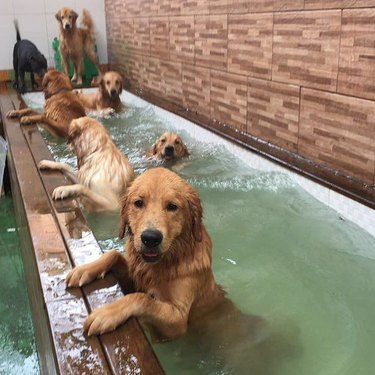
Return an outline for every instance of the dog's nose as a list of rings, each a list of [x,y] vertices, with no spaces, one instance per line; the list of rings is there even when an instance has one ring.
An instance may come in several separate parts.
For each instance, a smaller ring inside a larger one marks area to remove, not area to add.
[[[174,146],[170,145],[167,145],[165,148],[165,154],[168,156],[172,156],[174,152]]]
[[[117,93],[116,89],[111,89],[110,93],[111,97],[115,97]]]
[[[65,29],[70,29],[70,24],[65,24]]]
[[[161,232],[158,230],[148,229],[144,231],[143,231],[141,235],[141,240],[143,244],[147,247],[152,248],[157,246],[162,242],[163,236]]]

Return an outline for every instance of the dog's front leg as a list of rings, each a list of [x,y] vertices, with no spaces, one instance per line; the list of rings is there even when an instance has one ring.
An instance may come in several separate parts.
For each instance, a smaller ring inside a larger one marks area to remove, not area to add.
[[[38,166],[40,170],[53,170],[62,172],[66,177],[70,179],[73,183],[78,184],[78,178],[76,174],[68,164],[60,162],[57,162],[49,160],[41,160]]]
[[[6,117],[9,118],[20,118],[24,116],[31,115],[37,115],[39,114],[35,111],[29,108],[23,108],[25,109],[16,110],[12,110],[7,112]]]
[[[35,77],[33,72],[30,73],[30,74],[32,89],[34,89],[38,88],[38,84],[35,81]]]
[[[170,339],[178,337],[186,333],[188,317],[188,309],[168,302],[164,302],[153,298],[149,294],[143,293],[131,293],[114,302],[103,306],[93,311],[86,320],[84,324],[84,330],[89,335],[101,334],[112,331],[127,320],[132,316],[141,318],[146,321],[146,324],[151,324],[154,329],[159,332],[162,337],[166,339]]]
[[[99,259],[90,263],[76,267],[70,271],[66,278],[66,283],[68,287],[79,287],[89,283],[98,278],[105,276],[105,274],[113,270],[116,276],[120,273],[127,276],[128,274],[127,270],[128,268],[127,263],[123,256],[116,250],[111,250],[102,255]]]
[[[81,184],[73,184],[75,185],[62,186],[55,188],[52,194],[52,198],[56,200],[60,199],[73,198],[83,197],[87,199],[87,205],[85,202],[85,207],[89,210],[97,211],[106,210],[116,210],[118,207],[118,203],[108,197],[105,197],[91,190],[85,186]]]

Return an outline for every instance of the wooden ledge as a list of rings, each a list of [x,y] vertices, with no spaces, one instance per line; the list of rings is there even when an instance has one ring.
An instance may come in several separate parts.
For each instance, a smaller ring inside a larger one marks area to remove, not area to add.
[[[43,374],[115,374],[136,373],[157,375],[164,373],[145,335],[136,319],[131,319],[114,332],[96,337],[86,337],[83,333],[83,323],[88,314],[94,309],[123,295],[120,287],[114,278],[110,275],[85,287],[67,290],[65,284],[65,276],[73,266],[86,263],[100,256],[101,250],[77,204],[74,200],[56,202],[51,200],[51,193],[55,187],[67,184],[66,180],[60,172],[46,172],[40,173],[37,166],[41,159],[53,159],[39,131],[36,126],[20,126],[18,120],[6,119],[7,110],[18,109],[21,103],[13,89],[0,94],[0,109],[3,130],[9,146],[8,162],[13,199],[15,208],[25,272],[33,316],[40,367]]]

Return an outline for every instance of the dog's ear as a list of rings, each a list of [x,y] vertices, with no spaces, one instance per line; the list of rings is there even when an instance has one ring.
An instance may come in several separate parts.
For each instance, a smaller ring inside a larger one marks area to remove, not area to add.
[[[128,218],[129,200],[130,202],[129,194],[126,192],[122,195],[121,200],[121,205],[120,220],[119,233],[118,235],[119,239],[123,239],[128,225]]]
[[[97,84],[100,92],[103,92],[105,89],[104,84],[104,80],[103,75],[101,75],[98,77]]]
[[[76,21],[79,16],[75,11],[72,11],[71,13],[74,23]]]
[[[156,142],[153,146],[151,150],[151,154],[153,155],[157,155],[158,149],[157,151],[158,147],[158,142]]]
[[[119,80],[120,84],[119,93],[119,94],[122,93],[123,89],[123,79],[120,75]]]
[[[72,140],[78,137],[82,134],[82,128],[80,125],[80,124],[77,119],[75,119],[71,121],[69,128],[69,132],[67,142],[68,144],[72,142]]]
[[[197,193],[194,189],[191,189],[189,196],[188,202],[191,219],[191,224],[192,232],[194,239],[198,242],[202,241],[202,219],[203,211],[201,203],[199,197]]]
[[[186,147],[185,143],[181,142],[182,148],[182,157],[187,157],[189,156],[189,152],[187,146]]]
[[[61,21],[61,17],[60,12],[59,10],[55,15],[55,18],[60,22]]]

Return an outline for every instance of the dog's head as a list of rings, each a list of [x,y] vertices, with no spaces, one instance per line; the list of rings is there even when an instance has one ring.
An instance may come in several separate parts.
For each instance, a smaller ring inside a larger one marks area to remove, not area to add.
[[[73,89],[73,87],[69,78],[69,77],[64,74],[53,69],[46,72],[42,81],[42,88],[46,99],[47,99],[60,92],[65,91],[69,91]]]
[[[177,252],[189,246],[181,246],[182,243],[189,244],[202,240],[203,227],[202,220],[202,206],[198,195],[191,185],[173,172],[164,168],[155,168],[147,171],[137,177],[122,198],[121,222],[119,236],[122,239],[127,228],[131,240],[137,253],[139,253],[145,262],[156,263],[168,254],[172,256],[182,256]]]
[[[106,146],[112,140],[108,132],[101,123],[89,117],[85,116],[70,121],[69,132],[67,141],[74,151],[77,156],[78,162],[79,164],[85,157]]]
[[[151,155],[152,155],[161,159],[170,160],[178,159],[189,156],[188,150],[186,146],[183,142],[180,136],[173,132],[165,132],[157,141],[154,145],[151,151]]]
[[[58,21],[60,25],[60,28],[64,30],[70,30],[74,29],[76,25],[76,21],[78,17],[78,15],[74,10],[70,8],[65,7],[61,9],[55,14],[55,17]]]
[[[107,96],[112,99],[118,98],[122,91],[123,87],[123,81],[121,75],[117,72],[113,71],[109,71],[104,74],[100,79],[99,84],[99,89],[103,94],[103,95]]]
[[[44,55],[42,54],[38,51],[37,53],[33,54],[30,58],[31,71],[41,77],[43,77],[47,70],[47,61]]]

